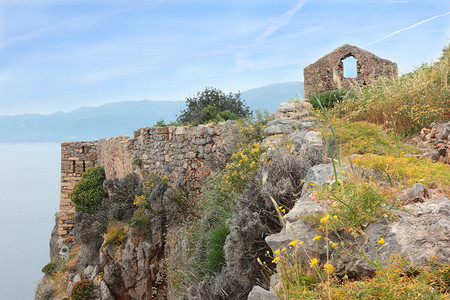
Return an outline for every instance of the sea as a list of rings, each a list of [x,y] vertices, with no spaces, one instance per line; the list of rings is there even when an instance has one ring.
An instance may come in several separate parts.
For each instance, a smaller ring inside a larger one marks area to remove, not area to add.
[[[33,299],[37,285],[43,274],[40,269],[50,261],[49,252],[49,242],[52,229],[54,225],[55,215],[59,208],[60,170],[60,143],[32,143],[14,144],[0,143],[0,292],[0,300],[22,300]]]

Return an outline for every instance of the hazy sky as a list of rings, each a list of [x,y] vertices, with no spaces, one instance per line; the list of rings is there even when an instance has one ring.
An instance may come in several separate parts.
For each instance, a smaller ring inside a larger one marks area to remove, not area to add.
[[[397,62],[401,73],[409,72],[423,63],[438,59],[443,47],[450,42],[450,0],[207,0],[169,0],[165,1],[137,0],[0,0],[0,115],[34,112],[49,113],[61,110],[66,111],[83,106],[94,106],[110,102],[130,100],[181,100],[207,87],[216,87],[227,92],[243,91],[269,84],[287,81],[303,81],[303,68],[338,47],[347,43],[361,47],[381,57]]]

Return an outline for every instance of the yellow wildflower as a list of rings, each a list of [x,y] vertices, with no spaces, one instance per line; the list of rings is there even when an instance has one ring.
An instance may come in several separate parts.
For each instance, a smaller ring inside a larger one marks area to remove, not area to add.
[[[297,244],[300,245],[304,244],[303,243],[303,241],[301,241]]]
[[[321,218],[320,223],[326,223],[328,221],[329,217],[328,213],[325,217]]]
[[[335,248],[337,245],[337,243],[333,243],[331,244],[332,248]]]
[[[338,219],[338,216],[337,215],[333,215],[333,219]]]
[[[323,236],[317,235],[313,238],[313,241],[318,240]]]
[[[334,266],[330,264],[326,263],[328,264],[325,264],[323,269],[327,274],[331,274],[333,272],[334,268]]]
[[[275,257],[272,261],[272,263],[276,263],[280,258],[281,257]]]
[[[298,242],[298,240],[294,240],[290,242],[289,245],[290,246],[295,246]]]
[[[376,242],[379,244],[382,245],[385,243],[384,238],[382,238]]]
[[[286,250],[286,248],[284,247],[280,250],[283,252],[287,251]]]
[[[318,263],[318,259],[316,258],[315,258],[311,260],[310,265],[311,267],[317,264]]]
[[[258,256],[257,258],[257,262],[260,264],[261,264],[261,260]]]
[[[274,251],[275,254],[279,254],[280,253],[280,249],[278,249]]]

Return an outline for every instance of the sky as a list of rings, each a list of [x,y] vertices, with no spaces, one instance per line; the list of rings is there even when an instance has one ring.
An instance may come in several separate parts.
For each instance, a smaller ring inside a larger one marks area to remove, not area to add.
[[[290,81],[303,81],[303,68],[343,44],[351,44],[367,50],[382,58],[397,62],[400,73],[407,73],[422,65],[438,59],[444,46],[450,44],[450,0],[166,0],[0,0],[0,115],[31,113],[49,114],[58,111],[68,111],[84,106],[95,106],[118,101],[157,100],[182,100],[208,87],[218,88],[227,93],[247,90],[275,83]]]

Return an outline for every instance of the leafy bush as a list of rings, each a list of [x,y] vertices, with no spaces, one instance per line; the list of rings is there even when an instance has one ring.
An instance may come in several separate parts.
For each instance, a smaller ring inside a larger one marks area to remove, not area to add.
[[[50,262],[44,266],[41,271],[47,275],[50,276],[52,275],[56,272],[60,265],[58,262]]]
[[[118,225],[116,226],[112,225],[114,226],[109,226],[106,234],[104,234],[104,240],[103,247],[105,247],[110,244],[116,244],[114,245],[121,244],[126,238],[128,233],[128,229],[127,227],[123,225]]]
[[[84,300],[92,298],[96,297],[95,296],[95,286],[93,281],[89,279],[82,279],[75,284],[72,289],[71,295],[71,299],[74,300]]]
[[[76,211],[82,212],[91,213],[97,210],[101,205],[102,201],[105,196],[103,186],[103,182],[105,179],[105,172],[103,167],[95,167],[89,169],[83,174],[81,178],[76,184],[69,198],[76,204]]]
[[[240,98],[240,93],[226,95],[220,90],[213,88],[206,88],[203,92],[199,92],[193,97],[186,98],[187,106],[185,110],[181,111],[181,115],[177,119],[178,123],[195,124],[204,123],[215,120],[215,118],[226,119],[244,118],[250,115],[250,110]]]

